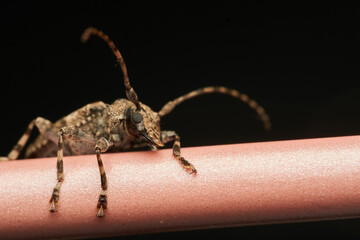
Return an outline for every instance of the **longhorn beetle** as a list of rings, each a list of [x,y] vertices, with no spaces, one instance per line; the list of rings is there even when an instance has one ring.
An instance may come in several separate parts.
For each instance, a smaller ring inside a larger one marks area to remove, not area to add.
[[[101,189],[97,205],[98,211],[97,216],[102,218],[107,207],[107,180],[102,160],[101,153],[109,150],[120,151],[138,147],[149,146],[154,150],[173,140],[173,155],[184,169],[191,174],[196,174],[197,170],[193,165],[182,157],[180,153],[180,136],[174,131],[160,131],[160,119],[172,111],[176,106],[184,101],[203,94],[216,93],[226,94],[241,100],[255,110],[260,117],[267,131],[271,128],[269,117],[258,103],[239,91],[220,86],[214,86],[206,87],[195,90],[166,103],[159,112],[154,112],[151,108],[139,101],[138,97],[130,83],[126,66],[122,56],[112,40],[101,31],[90,26],[82,33],[81,42],[87,42],[91,35],[96,35],[105,41],[113,52],[122,71],[127,99],[119,99],[111,104],[106,104],[100,101],[88,104],[53,123],[46,119],[38,117],[29,123],[25,132],[7,156],[0,158],[1,161],[16,160],[27,142],[35,125],[41,134],[27,147],[24,158],[57,156],[57,182],[53,190],[50,200],[50,211],[55,212],[59,197],[60,188],[64,179],[63,166],[63,155],[96,154],[101,180]]]

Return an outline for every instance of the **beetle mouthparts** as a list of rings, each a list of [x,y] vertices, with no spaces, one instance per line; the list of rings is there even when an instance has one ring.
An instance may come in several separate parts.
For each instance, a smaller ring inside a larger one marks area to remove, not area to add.
[[[155,142],[147,133],[146,131],[140,131],[141,136],[149,143],[154,146],[158,147],[162,147],[164,146],[161,142],[160,144]]]

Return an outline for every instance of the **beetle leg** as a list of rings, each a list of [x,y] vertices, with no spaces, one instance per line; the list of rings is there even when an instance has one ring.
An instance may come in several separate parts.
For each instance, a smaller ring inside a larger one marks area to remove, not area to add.
[[[78,128],[72,126],[69,126],[61,128],[58,134],[58,140],[57,163],[57,182],[53,190],[52,197],[51,195],[50,202],[50,210],[51,212],[55,212],[55,205],[58,203],[59,199],[59,194],[62,183],[64,179],[63,167],[64,143],[64,138],[71,142],[82,141],[95,144],[95,141],[88,135],[85,132]]]
[[[18,141],[17,143],[6,157],[2,157],[1,156],[0,161],[15,160],[18,158],[21,152],[28,140],[33,129],[34,125],[34,121],[35,120],[31,121],[27,127],[27,128],[24,133]]]
[[[50,121],[46,119],[41,117],[37,117],[37,118],[30,122],[27,127],[24,133],[20,138],[17,143],[9,153],[6,157],[0,157],[0,161],[16,160],[19,156],[27,142],[34,127],[35,126],[37,127],[41,135],[52,142],[56,143],[57,141],[57,137],[56,132],[53,127],[53,125]],[[36,146],[32,144],[30,144],[25,154],[26,158],[31,152],[36,151]]]
[[[191,174],[196,174],[197,172],[196,168],[189,162],[182,157],[180,151],[180,138],[178,134],[174,131],[161,131],[161,140],[164,144],[170,141],[174,141],[173,148],[173,156],[178,160],[182,167],[186,170]]]
[[[53,190],[53,192],[50,199],[50,210],[51,212],[55,212],[55,204],[57,204],[59,200],[59,194],[61,186],[62,183],[64,179],[63,168],[63,137],[64,133],[62,129],[61,129],[58,135],[58,142],[57,161],[57,182]]]
[[[106,175],[101,156],[101,152],[106,152],[108,148],[113,144],[104,138],[100,138],[97,142],[95,148],[96,155],[100,173],[101,185],[101,190],[98,201],[97,206],[98,210],[97,217],[102,218],[100,217],[104,217],[104,211],[107,207],[107,180]]]

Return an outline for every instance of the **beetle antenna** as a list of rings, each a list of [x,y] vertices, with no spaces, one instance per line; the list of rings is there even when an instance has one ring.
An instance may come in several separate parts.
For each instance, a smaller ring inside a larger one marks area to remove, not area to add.
[[[109,47],[112,51],[115,56],[117,61],[121,68],[123,75],[126,92],[127,98],[136,105],[137,109],[138,110],[142,109],[141,108],[138,97],[134,89],[131,87],[125,62],[120,52],[114,43],[109,37],[109,36],[102,32],[102,31],[92,27],[88,27],[83,33],[81,37],[81,42],[86,43],[89,39],[91,35],[95,35],[101,38],[107,43]]]
[[[192,98],[205,94],[215,93],[219,93],[229,95],[235,98],[239,99],[245,103],[257,113],[261,119],[263,123],[265,130],[270,131],[271,129],[271,124],[270,119],[263,107],[259,105],[256,101],[250,98],[245,94],[238,91],[234,89],[230,89],[222,86],[209,86],[192,91],[173,100],[166,103],[158,113],[161,118],[171,112],[176,106],[185,101]]]

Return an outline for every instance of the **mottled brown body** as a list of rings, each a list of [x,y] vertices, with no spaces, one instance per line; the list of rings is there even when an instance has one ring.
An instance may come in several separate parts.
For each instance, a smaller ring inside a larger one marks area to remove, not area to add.
[[[46,119],[39,117],[30,122],[26,130],[17,143],[6,157],[1,157],[0,161],[17,160],[35,125],[41,134],[27,148],[25,152],[25,158],[57,156],[57,181],[50,199],[50,211],[55,212],[59,197],[60,188],[64,178],[63,155],[96,154],[100,174],[101,188],[97,205],[98,211],[97,216],[102,218],[107,207],[107,178],[101,157],[101,153],[109,151],[122,151],[133,148],[149,146],[154,150],[163,146],[168,142],[173,141],[173,155],[184,169],[191,174],[198,173],[194,166],[181,156],[180,147],[180,136],[174,131],[161,131],[160,126],[160,119],[173,110],[176,106],[184,101],[203,94],[218,93],[229,95],[240,100],[256,111],[263,122],[265,130],[270,130],[271,126],[270,120],[264,109],[255,101],[251,99],[245,94],[233,89],[220,86],[216,87],[212,86],[198,89],[177,98],[165,104],[159,112],[155,112],[148,106],[140,102],[135,90],[131,87],[125,63],[119,51],[113,42],[102,32],[94,28],[87,28],[83,34],[81,40],[86,42],[92,34],[103,39],[114,53],[123,73],[124,82],[127,99],[120,99],[111,104],[106,104],[100,101],[88,104],[53,123]]]
[[[104,114],[107,108],[106,104],[102,102],[96,102],[87,105],[79,109],[55,122],[49,130],[47,136],[39,135],[34,142],[29,145],[25,152],[25,158],[32,158],[51,157],[56,156],[57,152],[58,137],[57,136],[61,128],[67,126],[73,126],[81,129],[91,135],[95,139],[96,139],[105,134]],[[65,138],[64,143],[64,155],[68,155],[87,154],[94,153],[94,146],[90,147],[86,143],[82,142],[73,143]],[[42,121],[38,117],[35,121]],[[81,147],[77,147],[77,145],[82,145]]]
[[[89,104],[81,108],[62,118],[53,124],[51,124],[51,128],[47,130],[46,136],[40,135],[29,145],[25,152],[25,158],[32,158],[51,157],[56,156],[58,140],[57,135],[62,127],[71,126],[78,130],[77,135],[80,134],[79,131],[86,133],[86,137],[87,141],[83,139],[74,139],[74,137],[69,137],[65,139],[63,145],[64,155],[74,155],[95,154],[94,145],[102,137],[113,142],[113,146],[109,150],[117,152],[136,147],[146,146],[142,144],[136,136],[131,135],[126,128],[126,110],[129,108],[135,108],[135,105],[127,99],[120,99],[109,105],[100,101]],[[154,138],[160,140],[160,118],[155,114],[151,114],[152,110],[144,104],[140,103],[143,109],[147,109],[146,119],[149,130],[149,135],[154,135]],[[42,121],[45,119],[38,118],[34,121]]]

